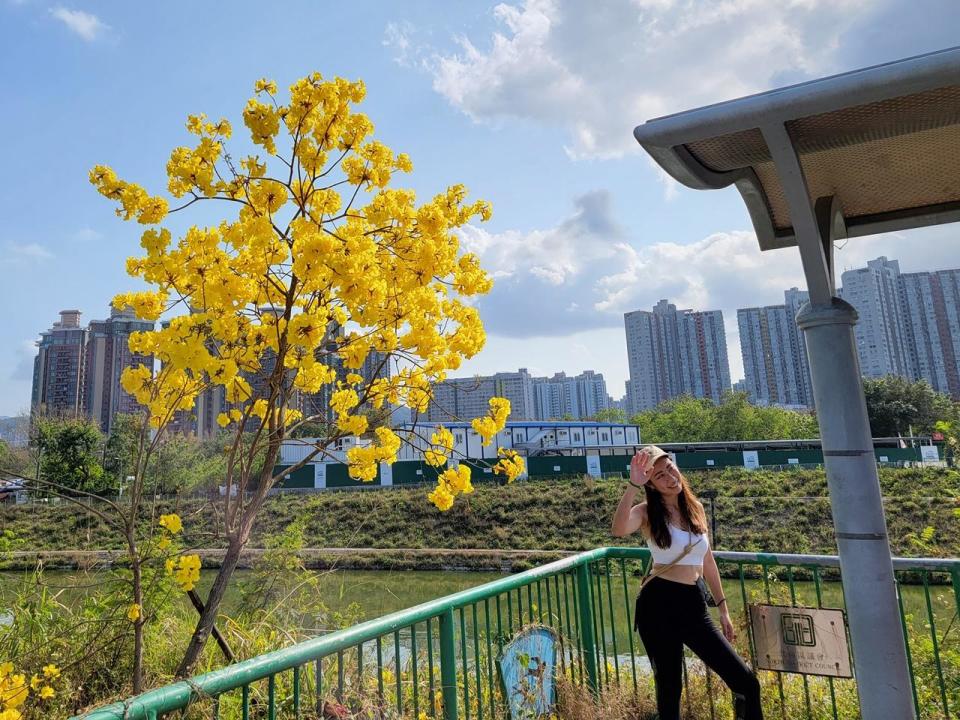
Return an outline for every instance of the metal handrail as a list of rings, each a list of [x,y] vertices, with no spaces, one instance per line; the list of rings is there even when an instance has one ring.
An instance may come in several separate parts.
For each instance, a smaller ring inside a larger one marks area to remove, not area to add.
[[[358,646],[426,621],[437,619],[440,625],[440,666],[443,679],[444,702],[448,718],[456,716],[456,660],[453,656],[453,612],[569,571],[577,570],[577,591],[581,594],[580,611],[583,630],[587,636],[582,638],[589,687],[596,689],[598,672],[595,661],[591,591],[588,569],[591,564],[604,559],[649,560],[649,549],[636,547],[602,547],[574,555],[507,577],[436,599],[210,672],[152,690],[124,701],[93,710],[81,717],[87,720],[154,720],[164,713],[184,708],[205,697],[215,697]],[[839,568],[840,562],[837,556],[716,551],[714,555],[720,564],[773,566],[831,568]],[[905,571],[947,572],[952,575],[955,592],[960,581],[960,558],[935,559],[925,558],[893,558],[894,569]]]

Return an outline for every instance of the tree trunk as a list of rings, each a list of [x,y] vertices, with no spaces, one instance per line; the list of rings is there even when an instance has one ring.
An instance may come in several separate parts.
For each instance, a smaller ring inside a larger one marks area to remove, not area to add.
[[[177,678],[185,678],[190,674],[213,630],[219,607],[239,560],[240,554],[249,539],[253,525],[266,497],[282,439],[282,434],[275,439],[272,439],[267,449],[261,474],[260,485],[249,505],[242,511],[234,533],[229,535],[228,547],[207,599],[206,604],[176,673]],[[230,500],[228,492],[226,502]]]
[[[140,694],[143,690],[144,671],[143,664],[143,639],[144,635],[143,628],[145,622],[142,591],[142,579],[140,563],[136,561],[133,567],[133,579],[134,601],[140,610],[139,616],[134,622],[134,645],[133,668],[133,694]]]
[[[249,533],[248,529],[242,527],[237,534],[230,536],[227,550],[210,591],[203,610],[176,673],[177,678],[185,678],[190,674],[200,655],[213,629],[219,608],[233,573],[237,566],[241,551],[246,543]]]

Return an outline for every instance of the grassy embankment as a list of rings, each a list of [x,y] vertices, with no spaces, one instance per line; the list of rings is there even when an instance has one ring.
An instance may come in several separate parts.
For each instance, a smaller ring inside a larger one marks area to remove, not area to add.
[[[280,495],[270,498],[249,546],[262,548],[264,538],[298,520],[303,521],[307,548],[355,548],[362,551],[345,553],[307,552],[308,563],[315,567],[392,568],[524,568],[568,552],[610,544],[634,544],[635,538],[618,541],[609,535],[609,522],[622,488],[622,481],[579,479],[519,482],[510,486],[480,485],[447,513],[440,513],[426,501],[424,488]],[[750,472],[739,470],[695,472],[688,476],[696,491],[715,490],[719,548],[744,551],[834,553],[835,549],[824,471]],[[893,469],[880,471],[892,548],[896,555],[960,556],[960,472],[941,469]],[[69,504],[9,506],[0,507],[0,531],[11,530],[16,539],[10,549],[29,552],[70,551],[46,558],[52,564],[85,564],[94,559],[85,552],[120,548],[120,540],[95,516]],[[184,518],[184,540],[188,546],[213,550],[223,546],[217,516],[207,500],[160,501],[155,512],[178,511]],[[12,562],[33,564],[29,554]],[[216,553],[210,553],[206,562],[216,563]]]

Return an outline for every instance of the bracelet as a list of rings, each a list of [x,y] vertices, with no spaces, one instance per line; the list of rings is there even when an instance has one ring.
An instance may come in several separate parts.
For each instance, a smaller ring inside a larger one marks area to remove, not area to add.
[[[716,600],[715,606],[719,608],[723,603],[727,602],[726,598],[722,598],[721,600],[717,601]]]
[[[638,485],[634,483],[628,479],[628,484],[638,489],[642,489],[646,486],[644,485]]]

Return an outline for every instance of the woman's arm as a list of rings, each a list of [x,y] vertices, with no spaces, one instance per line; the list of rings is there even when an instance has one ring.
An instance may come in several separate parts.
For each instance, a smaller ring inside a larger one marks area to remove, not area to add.
[[[719,571],[712,550],[708,550],[704,558],[703,568],[704,578],[719,610],[721,623],[724,635],[730,643],[735,640],[736,636],[732,623],[729,616],[728,603],[725,598]]]
[[[634,501],[638,492],[648,480],[648,469],[649,454],[644,451],[635,453],[631,460],[629,481],[613,517],[611,532],[615,537],[623,537],[633,533],[642,527],[646,514],[645,503],[635,505]]]
[[[634,504],[638,489],[628,484],[619,503],[614,515],[610,532],[616,537],[622,537],[632,534],[641,528],[645,515],[645,504]]]

